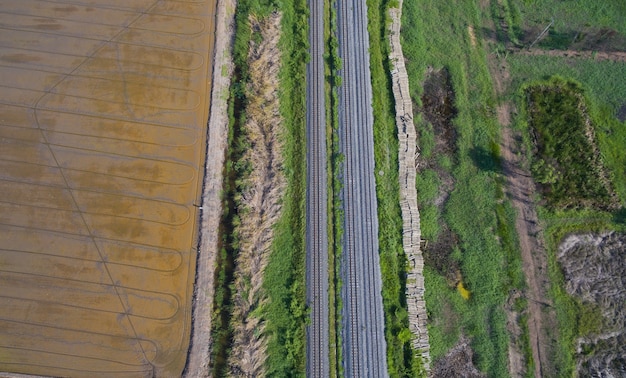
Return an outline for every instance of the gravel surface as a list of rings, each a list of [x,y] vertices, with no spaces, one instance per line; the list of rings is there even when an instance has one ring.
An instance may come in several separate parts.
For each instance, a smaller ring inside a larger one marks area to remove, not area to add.
[[[232,65],[230,51],[232,46],[234,14],[236,0],[219,0],[217,6],[214,57],[213,83],[210,114],[208,125],[207,153],[202,198],[200,235],[193,302],[193,312],[191,340],[184,377],[192,378],[209,376],[210,351],[212,346],[211,329],[211,316],[213,305],[215,260],[218,250],[219,225],[222,213],[221,193],[223,182],[222,168],[225,156],[228,129],[227,96],[230,84]]]

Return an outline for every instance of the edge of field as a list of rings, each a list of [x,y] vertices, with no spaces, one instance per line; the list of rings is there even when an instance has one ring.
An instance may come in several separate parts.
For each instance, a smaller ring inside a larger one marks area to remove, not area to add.
[[[236,0],[219,0],[217,4],[215,42],[214,52],[213,79],[207,135],[207,147],[202,197],[200,230],[195,283],[192,304],[192,330],[186,366],[183,372],[183,377],[193,377],[208,376],[212,341],[211,334],[211,321],[214,287],[214,271],[219,239],[219,226],[222,214],[221,194],[223,179],[223,169],[228,131],[227,101],[233,67],[230,53],[234,31],[234,10],[236,6]]]

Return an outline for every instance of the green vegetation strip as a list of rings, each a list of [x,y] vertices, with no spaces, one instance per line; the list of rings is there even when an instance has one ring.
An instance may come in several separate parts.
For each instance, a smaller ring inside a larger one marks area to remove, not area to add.
[[[387,346],[387,360],[390,377],[415,377],[421,374],[422,363],[411,345],[411,333],[408,327],[409,323],[405,297],[406,277],[406,259],[402,245],[402,227],[401,210],[399,204],[398,160],[398,144],[395,117],[394,102],[391,83],[389,55],[390,48],[387,27],[388,10],[393,2],[385,0],[368,0],[368,29],[370,40],[370,64],[373,92],[374,132],[374,146],[376,170],[376,186],[378,206],[380,261],[383,285],[382,292],[385,315],[385,335]]]
[[[269,262],[264,274],[264,289],[268,297],[267,303],[254,312],[266,325],[267,345],[266,371],[268,376],[304,376],[305,364],[305,327],[307,314],[305,309],[304,206],[306,180],[305,176],[305,65],[307,60],[308,26],[308,12],[305,0],[297,0],[287,3],[262,0],[239,2],[236,12],[236,34],[234,46],[235,75],[229,101],[230,128],[228,160],[226,168],[228,180],[225,185],[226,212],[223,224],[223,248],[220,254],[217,273],[214,322],[215,343],[212,359],[213,376],[225,376],[225,363],[228,353],[231,330],[230,319],[230,296],[232,276],[232,265],[236,255],[239,241],[232,231],[238,222],[236,199],[242,188],[248,167],[240,160],[245,145],[241,131],[246,116],[243,112],[246,103],[245,88],[248,81],[247,53],[250,39],[256,37],[248,23],[248,16],[252,14],[262,18],[277,9],[283,13],[280,46],[282,54],[282,63],[280,75],[280,109],[287,130],[284,136],[284,173],[287,180],[287,185],[282,204],[282,216],[277,225]]]
[[[326,108],[328,175],[328,205],[330,217],[329,228],[329,284],[330,344],[330,373],[331,377],[343,376],[341,326],[341,314],[342,308],[341,291],[340,266],[342,247],[341,243],[342,237],[343,213],[341,209],[340,193],[341,189],[340,169],[343,158],[339,151],[338,128],[338,87],[341,83],[341,77],[337,75],[341,67],[341,59],[339,58],[337,32],[336,4],[335,0],[325,0],[325,20],[331,20],[325,23],[325,73],[328,79],[326,83]]]
[[[305,66],[308,59],[308,11],[306,0],[295,0],[291,2],[280,2],[278,6],[283,13],[283,26],[280,44],[282,52],[282,68],[280,76],[281,84],[280,92],[281,110],[287,130],[285,137],[285,174],[287,178],[287,188],[283,201],[283,216],[276,228],[272,254],[264,278],[264,286],[268,294],[269,302],[262,315],[267,321],[267,330],[269,335],[267,369],[268,376],[303,376],[305,369],[305,327],[307,316],[305,302],[305,219],[306,161],[305,140],[306,102],[305,97],[306,89]]]
[[[441,242],[440,237],[448,237],[440,232],[447,227],[459,240],[452,245],[451,261],[459,265],[463,286],[471,292],[469,299],[463,299],[464,292],[430,266],[425,267],[427,309],[429,314],[429,333],[431,344],[431,356],[436,364],[457,341],[462,333],[470,336],[476,366],[490,376],[499,377],[508,375],[508,337],[503,307],[511,289],[522,289],[524,283],[514,225],[514,211],[503,196],[499,156],[499,128],[495,118],[496,101],[484,51],[480,41],[473,47],[468,26],[472,26],[476,33],[490,21],[475,1],[451,2],[422,0],[404,2],[402,37],[413,101],[422,106],[423,83],[428,68],[448,70],[457,113],[452,123],[457,137],[449,154],[438,153],[434,128],[418,114],[414,116],[418,129],[423,159],[437,162],[437,169],[423,166],[417,181],[422,223],[422,234],[428,244]],[[436,201],[447,177],[453,177],[453,188],[444,206],[440,207]]]
[[[605,61],[598,62],[591,59],[571,59],[558,57],[509,55],[508,61],[512,78],[512,82],[509,97],[517,101],[520,109],[524,107],[522,102],[525,97],[521,89],[529,83],[536,82],[544,82],[546,77],[557,75],[578,82],[584,90],[584,94],[589,115],[595,127],[596,134],[603,161],[613,178],[613,185],[621,200],[623,206],[626,202],[626,171],[622,168],[626,166],[626,156],[623,152],[626,138],[626,129],[616,117],[619,109],[626,101],[626,81],[622,79],[626,76],[626,64],[617,62]],[[517,121],[517,128],[523,130],[527,127],[525,118],[521,114]]]

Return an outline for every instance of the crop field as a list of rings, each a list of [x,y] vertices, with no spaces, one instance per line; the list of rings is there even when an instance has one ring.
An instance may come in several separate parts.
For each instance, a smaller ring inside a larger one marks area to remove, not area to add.
[[[86,2],[26,0],[0,3],[0,250],[0,371],[59,376],[180,376],[185,364],[190,335],[191,309],[196,258],[198,208],[204,161],[213,38],[214,1],[208,0],[181,3],[146,0],[94,0]]]

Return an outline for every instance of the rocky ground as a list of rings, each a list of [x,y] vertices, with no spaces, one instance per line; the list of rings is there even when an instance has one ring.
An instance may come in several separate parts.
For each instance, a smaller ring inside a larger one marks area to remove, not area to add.
[[[577,341],[577,368],[579,376],[608,377],[622,377],[626,375],[626,234],[613,232],[598,234],[580,234],[567,236],[559,246],[557,258],[564,274],[566,291],[584,305],[592,315],[588,317],[582,317],[579,327],[583,326],[593,331]],[[601,314],[600,319],[595,316],[596,312]]]

